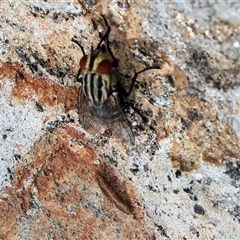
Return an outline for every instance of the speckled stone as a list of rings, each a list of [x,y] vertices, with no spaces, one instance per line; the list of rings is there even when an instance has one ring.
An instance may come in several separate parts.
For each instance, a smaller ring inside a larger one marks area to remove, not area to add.
[[[81,1],[24,0],[20,1],[1,1],[0,10],[0,171],[0,239],[183,239],[240,239],[239,225],[240,221],[240,90],[240,22],[239,17],[240,3],[236,2],[200,1],[189,2],[165,1]],[[124,85],[129,86],[129,81],[136,71],[160,63],[161,68],[147,71],[139,75],[133,92],[127,101],[124,112],[135,134],[135,145],[123,141],[106,128],[93,135],[83,129],[78,119],[78,90],[80,86],[76,79],[82,54],[81,49],[70,39],[77,38],[87,53],[99,43],[99,37],[107,30],[101,15],[106,17],[111,26],[110,45],[115,56],[119,61],[119,77]]]

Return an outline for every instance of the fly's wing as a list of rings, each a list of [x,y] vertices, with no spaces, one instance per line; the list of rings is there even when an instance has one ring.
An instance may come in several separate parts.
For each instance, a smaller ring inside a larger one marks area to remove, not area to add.
[[[130,142],[134,145],[135,143],[135,138],[130,125],[123,112],[121,106],[120,108],[119,100],[116,96],[112,96],[114,101],[115,101],[115,108],[117,112],[118,110],[119,115],[117,123],[118,123],[118,127],[113,129],[112,131],[117,130],[114,134],[115,136],[116,134],[119,138],[119,130],[121,134],[120,137],[124,140],[126,140]]]
[[[79,119],[81,124],[83,128],[91,134],[95,134],[95,133],[99,132],[102,126],[99,119],[93,114],[89,100],[84,95],[82,87],[80,87],[79,90],[78,106],[79,114]]]
[[[111,130],[112,134],[118,138],[132,143],[133,145],[135,142],[134,135],[128,122],[121,109],[117,95],[111,95],[105,103],[101,106],[96,106],[92,105],[90,101],[86,98],[83,92],[82,87],[80,87],[79,92],[78,106],[79,114],[79,119],[81,124],[85,130],[91,134],[95,134],[101,130],[102,126]]]
[[[99,108],[100,107],[93,107],[92,109],[94,113],[97,117],[102,119],[106,124],[108,128],[112,131],[113,135],[126,141],[130,141],[134,145],[135,141],[134,135],[128,121],[124,115],[124,114],[120,106],[119,100],[117,95],[116,94],[112,94],[104,104],[104,105]]]

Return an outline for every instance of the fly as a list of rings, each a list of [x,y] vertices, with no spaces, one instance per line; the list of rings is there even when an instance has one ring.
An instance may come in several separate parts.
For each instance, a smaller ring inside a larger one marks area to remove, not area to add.
[[[158,66],[148,67],[138,72],[136,72],[131,80],[131,84],[128,91],[126,91],[118,79],[117,72],[118,63],[116,58],[115,58],[109,45],[109,35],[111,28],[103,14],[102,17],[107,27],[107,31],[100,40],[96,48],[91,47],[91,50],[90,54],[85,54],[84,48],[73,37],[72,41],[78,45],[82,51],[83,55],[79,62],[80,68],[77,75],[77,81],[81,83],[79,91],[78,103],[79,119],[81,124],[86,131],[93,134],[101,130],[102,125],[103,126],[111,130],[112,134],[130,142],[134,145],[135,139],[131,127],[123,112],[120,99],[129,96],[133,88],[138,75],[146,70],[159,68]],[[102,44],[106,40],[106,45]]]

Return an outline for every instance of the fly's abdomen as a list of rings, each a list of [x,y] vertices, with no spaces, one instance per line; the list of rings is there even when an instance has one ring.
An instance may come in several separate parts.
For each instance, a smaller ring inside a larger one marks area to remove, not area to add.
[[[85,96],[86,96],[94,106],[100,106],[104,104],[108,98],[109,96],[109,83],[105,78],[104,80],[103,75],[91,73],[87,73],[84,77],[83,80],[82,85]]]

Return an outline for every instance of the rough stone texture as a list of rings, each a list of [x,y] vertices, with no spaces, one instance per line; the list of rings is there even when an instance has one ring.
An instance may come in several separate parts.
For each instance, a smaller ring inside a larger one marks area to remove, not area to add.
[[[22,0],[18,1],[1,1],[0,10],[0,138],[0,239],[232,239],[240,239],[240,90],[240,2],[196,1],[50,1]],[[78,121],[77,98],[79,84],[75,81],[82,52],[70,39],[76,37],[87,52],[98,43],[100,34],[106,29],[99,13],[104,14],[112,27],[110,41],[114,53],[119,60],[119,74],[130,78],[136,71],[160,61],[162,69],[149,71],[139,76],[133,93],[126,108],[126,116],[132,124],[136,140],[135,146],[112,137],[103,131],[94,136],[84,131]]]

